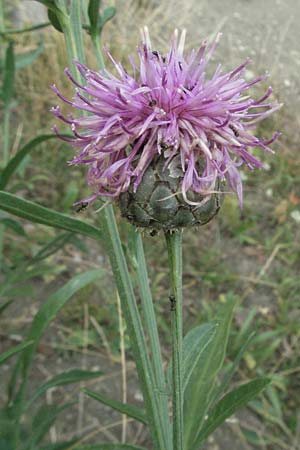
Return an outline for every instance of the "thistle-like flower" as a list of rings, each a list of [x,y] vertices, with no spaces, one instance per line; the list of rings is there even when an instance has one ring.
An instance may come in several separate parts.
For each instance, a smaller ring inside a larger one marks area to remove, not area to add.
[[[208,49],[206,40],[197,52],[191,51],[189,55],[184,55],[185,30],[179,37],[175,30],[169,53],[164,56],[152,48],[148,31],[146,27],[142,32],[142,43],[138,49],[139,65],[129,58],[133,70],[131,75],[107,53],[117,71],[117,77],[105,70],[96,72],[76,61],[76,66],[85,81],[84,85],[79,84],[66,68],[65,73],[77,87],[74,100],[68,100],[53,86],[54,92],[63,100],[75,108],[90,113],[79,118],[63,116],[58,106],[51,109],[57,117],[71,126],[75,138],[68,138],[58,135],[80,149],[78,154],[69,164],[88,164],[88,183],[94,188],[94,194],[81,202],[89,202],[101,196],[119,199],[122,213],[131,221],[140,226],[168,229],[205,223],[218,212],[223,182],[227,181],[230,190],[236,192],[242,206],[242,182],[238,167],[244,164],[250,169],[263,166],[261,162],[249,152],[257,146],[271,153],[270,145],[281,133],[275,133],[268,141],[254,136],[253,131],[257,123],[278,109],[280,105],[267,101],[272,92],[271,86],[260,99],[254,100],[245,94],[251,86],[265,79],[266,75],[260,76],[249,82],[243,79],[248,60],[230,72],[224,74],[219,64],[210,80],[206,78],[205,69],[218,43],[219,35]]]

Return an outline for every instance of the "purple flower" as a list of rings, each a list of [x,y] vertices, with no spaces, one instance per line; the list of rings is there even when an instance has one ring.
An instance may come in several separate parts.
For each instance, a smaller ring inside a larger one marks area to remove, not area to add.
[[[133,75],[128,74],[121,64],[114,61],[111,55],[107,52],[117,72],[116,76],[104,70],[97,72],[76,61],[76,66],[85,81],[84,85],[78,84],[67,68],[64,72],[77,87],[74,99],[70,101],[63,96],[53,84],[53,91],[63,100],[75,108],[89,113],[78,118],[63,116],[58,106],[51,109],[57,117],[71,126],[74,138],[63,137],[55,130],[60,137],[79,149],[79,153],[69,164],[88,164],[88,184],[94,188],[94,194],[83,202],[92,201],[100,196],[117,197],[131,186],[136,191],[148,166],[161,155],[164,159],[164,169],[178,161],[182,171],[182,195],[187,203],[194,204],[187,198],[190,191],[204,196],[212,194],[217,179],[226,180],[232,191],[236,192],[242,205],[242,182],[238,168],[244,164],[250,169],[263,166],[261,162],[249,152],[256,147],[272,152],[269,146],[281,133],[275,133],[268,141],[254,136],[253,131],[257,123],[278,109],[281,105],[267,101],[272,92],[271,86],[260,99],[254,100],[247,95],[248,88],[265,79],[266,75],[260,76],[249,82],[243,78],[249,59],[232,71],[225,74],[219,64],[210,80],[206,78],[206,67],[217,45],[220,34],[208,49],[206,40],[197,52],[191,51],[189,55],[183,55],[185,30],[178,41],[178,32],[175,31],[169,52],[164,56],[152,49],[147,27],[142,32],[143,41],[138,50],[139,61],[138,65],[130,58]]]

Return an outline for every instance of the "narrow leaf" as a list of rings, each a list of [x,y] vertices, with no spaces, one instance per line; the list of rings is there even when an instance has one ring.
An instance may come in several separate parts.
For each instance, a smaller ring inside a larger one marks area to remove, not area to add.
[[[49,389],[51,388],[79,382],[100,377],[103,373],[99,371],[95,372],[78,369],[74,369],[67,371],[57,375],[52,378],[45,383],[40,386],[34,393],[30,399],[29,403],[27,407],[28,407],[40,396]]]
[[[74,439],[74,440],[66,442],[59,442],[42,447],[40,450],[67,450],[71,448],[72,448],[72,446],[77,443],[79,439]],[[76,447],[76,450],[78,450],[78,447]]]
[[[2,314],[2,313],[12,302],[12,300],[9,300],[5,301],[6,302],[0,304],[0,314]]]
[[[100,17],[100,32],[101,32],[105,24],[115,16],[116,12],[116,8],[112,6],[105,8],[105,9],[103,13]]]
[[[33,139],[29,142],[17,152],[15,156],[9,161],[7,165],[3,170],[1,174],[0,181],[0,190],[4,190],[6,187],[11,177],[25,157],[39,144],[50,139],[57,139],[57,135],[53,134],[41,135]]]
[[[184,439],[186,448],[192,448],[192,445],[201,429],[205,416],[210,405],[211,394],[215,386],[216,377],[223,364],[232,316],[235,303],[235,299],[232,295],[228,295],[225,299],[224,303],[218,311],[217,318],[215,322],[216,326],[216,332],[199,359],[191,375],[184,394],[184,408],[185,434]]]
[[[52,210],[30,201],[21,198],[15,195],[6,192],[0,191],[0,209],[4,210],[19,217],[29,220],[33,222],[49,226],[66,230],[85,235],[94,239],[100,239],[101,235],[101,230],[84,222],[61,213]]]
[[[14,46],[13,41],[10,41],[6,51],[5,62],[3,79],[2,92],[2,99],[4,104],[6,108],[9,106],[14,94],[14,83],[15,65],[14,50]]]
[[[58,31],[62,33],[63,31],[63,30],[60,23],[59,19],[57,15],[53,10],[49,9],[48,10],[48,18],[54,28]]]
[[[27,340],[30,341],[34,340],[34,344],[24,352],[22,356],[23,371],[24,375],[27,371],[31,362],[33,355],[38,345],[40,338],[51,322],[56,316],[61,309],[72,297],[76,292],[92,282],[98,279],[102,276],[103,272],[102,270],[92,270],[76,276],[73,278],[61,288],[54,293],[43,303],[35,316],[27,336]]]
[[[55,405],[44,405],[39,409],[32,422],[32,428],[30,436],[29,447],[34,449],[37,443],[39,443],[53,425],[58,415],[66,409],[75,404],[76,402],[65,404],[59,407]]]
[[[6,227],[9,228],[16,233],[21,236],[25,236],[26,234],[23,227],[16,221],[8,218],[3,218],[1,219],[0,220],[0,224],[2,224]]]
[[[216,405],[209,414],[201,432],[192,448],[194,449],[198,449],[202,442],[219,426],[229,417],[235,413],[239,409],[244,406],[261,392],[270,382],[270,378],[259,378],[251,381],[226,394]]]
[[[33,343],[32,339],[31,341],[27,341],[17,345],[4,352],[0,354],[0,364],[4,363],[5,361],[17,353],[32,345]]]
[[[115,443],[106,443],[100,444],[102,443],[94,445],[77,446],[73,449],[80,450],[148,450],[144,447],[142,447],[129,444]]]
[[[223,380],[219,387],[216,390],[210,403],[213,405],[216,401],[218,401],[222,394],[226,391],[238,365],[242,358],[248,346],[254,337],[256,332],[252,332],[248,337],[243,345],[239,351],[238,354],[232,364],[228,371],[225,375]]]
[[[88,389],[84,389],[83,392],[90,397],[112,408],[121,413],[133,418],[142,423],[147,424],[147,419],[144,411],[140,408],[133,405],[125,404],[107,397],[104,395],[93,391]]]
[[[215,323],[206,323],[208,324],[203,324],[194,328],[184,337],[183,344],[183,390],[187,387],[189,380],[201,357],[201,356],[215,335],[217,327]]]
[[[36,48],[27,52],[21,54],[15,55],[15,68],[17,69],[21,69],[27,66],[32,64],[42,53],[44,49],[44,42],[41,40]]]
[[[95,36],[98,32],[99,14],[100,4],[101,0],[90,0],[89,2],[88,9],[88,13],[90,24],[90,32],[92,36]]]

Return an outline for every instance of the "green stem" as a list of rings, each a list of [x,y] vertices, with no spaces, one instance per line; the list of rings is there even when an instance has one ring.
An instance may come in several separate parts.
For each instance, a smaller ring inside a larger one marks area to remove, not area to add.
[[[103,69],[105,66],[105,64],[102,51],[101,48],[101,36],[100,36],[94,35],[96,36],[92,36],[92,42],[94,46],[97,60],[98,65],[99,69]]]
[[[170,298],[171,310],[172,345],[172,352],[173,394],[173,450],[183,450],[183,398],[182,375],[182,231],[166,232],[166,238],[169,260],[171,287],[171,294]]]
[[[154,442],[155,449],[165,450],[169,448],[166,442],[167,438],[162,425],[161,420],[162,415],[159,407],[157,395],[155,391],[155,379],[147,351],[147,347],[140,316],[137,306],[129,273],[117,227],[112,206],[110,205],[104,209],[102,223],[105,243],[107,249],[122,305],[122,309],[126,322],[131,342],[131,346],[133,353],[143,394],[144,401],[150,428],[151,435]]]
[[[171,432],[168,407],[168,398],[166,394],[166,388],[162,357],[156,318],[151,291],[150,289],[146,263],[141,234],[137,230],[134,234],[135,240],[135,249],[137,261],[137,265],[136,269],[139,288],[141,296],[141,301],[146,328],[148,332],[150,353],[152,358],[152,365],[154,373],[158,398],[162,414],[161,418],[164,424],[168,441],[168,448],[172,448],[171,437]]]

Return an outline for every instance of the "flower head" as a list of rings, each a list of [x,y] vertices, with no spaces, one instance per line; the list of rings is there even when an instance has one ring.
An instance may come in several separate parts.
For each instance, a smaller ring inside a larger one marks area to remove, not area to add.
[[[204,202],[215,191],[217,180],[226,180],[231,190],[236,192],[242,205],[242,182],[238,167],[244,164],[250,169],[263,166],[261,162],[250,153],[255,146],[271,152],[269,145],[280,135],[276,133],[268,140],[256,137],[252,132],[257,123],[278,109],[280,105],[272,103],[268,99],[272,92],[270,87],[258,101],[247,96],[249,88],[267,77],[260,76],[251,81],[246,81],[244,75],[248,60],[230,72],[224,73],[220,64],[210,79],[206,79],[206,67],[218,43],[220,34],[208,49],[206,40],[197,52],[191,51],[189,55],[184,55],[185,30],[179,37],[175,30],[169,52],[164,56],[152,48],[147,28],[142,33],[143,40],[138,50],[139,62],[137,66],[131,58],[132,76],[108,54],[117,72],[117,77],[103,70],[97,73],[79,62],[74,63],[85,81],[84,85],[78,84],[67,68],[65,73],[76,86],[76,94],[72,101],[65,99],[54,85],[53,89],[60,98],[77,109],[89,113],[78,118],[63,116],[59,107],[51,109],[57,117],[71,126],[74,138],[63,138],[79,149],[79,153],[69,164],[88,164],[88,183],[94,188],[94,194],[83,202],[91,201],[100,196],[117,198],[130,189],[136,192],[148,167],[157,160],[163,160],[163,170],[181,171],[180,190],[186,204],[198,205],[199,201],[191,200],[191,196],[200,195]]]

